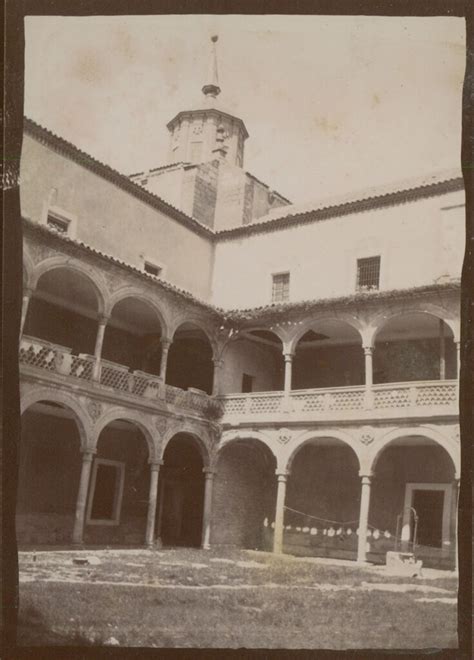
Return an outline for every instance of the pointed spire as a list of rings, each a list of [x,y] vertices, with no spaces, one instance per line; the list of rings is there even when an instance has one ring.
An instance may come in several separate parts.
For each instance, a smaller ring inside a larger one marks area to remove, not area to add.
[[[215,99],[220,94],[221,90],[218,83],[218,73],[217,62],[216,43],[218,40],[218,35],[214,35],[211,37],[212,47],[209,70],[207,79],[208,81],[202,88],[203,94],[210,100]]]

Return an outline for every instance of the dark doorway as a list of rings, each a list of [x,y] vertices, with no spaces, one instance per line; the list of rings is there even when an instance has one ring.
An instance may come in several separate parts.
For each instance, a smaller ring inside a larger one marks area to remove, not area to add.
[[[420,545],[441,548],[442,544],[442,528],[444,497],[444,490],[414,490],[413,493],[412,505],[418,516],[417,543]]]
[[[191,437],[184,434],[179,434],[172,439],[166,448],[164,455],[164,463],[160,476],[160,493],[158,530],[162,543],[169,546],[201,547],[204,489],[203,459],[195,440]]]

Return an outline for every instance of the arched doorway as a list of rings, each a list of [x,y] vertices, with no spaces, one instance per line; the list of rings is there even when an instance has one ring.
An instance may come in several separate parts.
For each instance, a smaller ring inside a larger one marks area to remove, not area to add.
[[[394,549],[397,530],[397,520],[399,516],[399,538],[401,546],[411,549],[415,520],[410,508],[414,508],[418,517],[416,554],[428,566],[453,568],[455,559],[455,546],[457,491],[455,480],[455,467],[448,452],[433,440],[422,435],[401,435],[385,446],[379,455],[374,470],[369,519],[372,537],[368,539],[370,548],[367,558],[384,563],[386,551]],[[374,539],[374,529],[384,533],[378,539]]]
[[[212,394],[214,368],[213,361],[213,351],[209,339],[203,330],[194,324],[186,322],[180,325],[175,333],[169,350],[166,377],[166,383],[184,390],[192,388],[204,391],[208,394]]]
[[[218,545],[227,545],[250,549],[271,550],[271,543],[269,526],[275,519],[276,481],[275,473],[276,459],[266,444],[256,438],[234,440],[225,445],[219,452],[214,488],[213,499],[211,542]]]
[[[290,472],[287,484],[284,524],[284,550],[291,554],[310,556],[320,556],[355,559],[357,550],[357,533],[360,505],[360,493],[359,460],[353,449],[341,440],[329,436],[309,439],[298,448],[290,460]]]
[[[179,546],[200,547],[202,538],[204,490],[204,464],[201,447],[195,438],[189,434],[179,433],[168,442],[163,455],[163,465],[160,470],[159,487],[157,534],[163,544],[167,546]]]
[[[93,460],[86,513],[84,537],[86,543],[93,544],[143,545],[145,541],[150,475],[148,446],[143,432],[136,424],[125,419],[115,419],[106,425],[100,433],[97,444],[97,452]]]
[[[297,345],[293,362],[293,380],[292,389],[324,388],[358,385],[364,384],[364,358],[361,335],[354,327],[343,321],[331,319],[317,321],[300,339]]]
[[[390,319],[381,327],[376,336],[373,363],[373,375],[374,383],[384,383],[446,379],[456,378],[456,349],[451,329],[443,320],[432,315],[420,312],[412,312],[395,316]]]
[[[31,405],[22,415],[22,426],[19,457],[19,477],[16,516],[17,538],[19,545],[52,545],[67,544],[71,542],[75,515],[76,501],[81,470],[81,440],[78,423],[74,413],[67,406],[51,400],[42,400]]]

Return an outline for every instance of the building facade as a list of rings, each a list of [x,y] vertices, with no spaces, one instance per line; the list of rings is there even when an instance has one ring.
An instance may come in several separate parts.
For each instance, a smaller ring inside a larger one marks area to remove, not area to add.
[[[416,533],[418,555],[429,565],[456,566],[456,518],[460,463],[458,408],[460,325],[460,277],[464,245],[464,190],[460,173],[452,172],[300,207],[244,170],[244,144],[249,135],[243,121],[220,107],[215,53],[200,106],[178,113],[169,123],[170,141],[169,164],[126,177],[30,120],[26,120],[20,177],[24,240],[23,302],[20,355],[22,430],[17,518],[18,541],[21,545],[61,544],[234,546],[381,562],[397,542],[407,548]]]

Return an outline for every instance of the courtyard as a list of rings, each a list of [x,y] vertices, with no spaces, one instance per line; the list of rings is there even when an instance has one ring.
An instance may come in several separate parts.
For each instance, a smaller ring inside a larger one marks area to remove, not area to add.
[[[56,645],[230,648],[401,648],[457,648],[457,576],[451,572],[425,569],[421,578],[402,578],[387,574],[384,566],[361,566],[349,561],[294,557],[247,550],[208,550],[172,548],[152,551],[143,549],[32,550],[20,552],[20,604],[18,642],[22,646]]]

